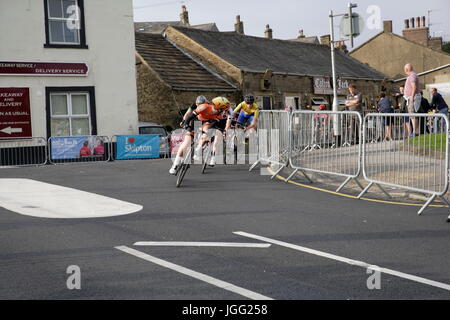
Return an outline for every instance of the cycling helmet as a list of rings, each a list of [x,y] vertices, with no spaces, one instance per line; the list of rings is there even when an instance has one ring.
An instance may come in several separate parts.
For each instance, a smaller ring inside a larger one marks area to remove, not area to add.
[[[254,96],[252,94],[248,94],[244,97],[244,101],[248,104],[253,104],[255,100]]]
[[[208,102],[207,98],[204,96],[201,95],[197,97],[196,100],[196,105],[200,105]]]
[[[227,110],[230,108],[230,104],[229,100],[223,97],[217,97],[213,99],[212,102],[214,105],[216,109],[221,110]]]

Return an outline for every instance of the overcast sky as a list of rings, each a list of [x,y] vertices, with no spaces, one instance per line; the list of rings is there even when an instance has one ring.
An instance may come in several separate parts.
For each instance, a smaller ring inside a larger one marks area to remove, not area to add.
[[[265,27],[268,23],[273,30],[273,37],[280,39],[292,39],[297,37],[300,29],[303,29],[306,36],[329,34],[329,11],[332,10],[336,13],[345,13],[348,9],[348,1],[336,0],[180,0],[133,0],[135,21],[178,21],[182,3],[187,6],[191,25],[215,22],[220,31],[234,31],[235,16],[240,15],[244,25],[246,35],[264,36]],[[382,21],[379,25],[376,21],[393,20],[394,33],[400,34],[404,26],[404,20],[411,17],[424,16],[428,17],[428,10],[431,20],[431,35],[444,37],[444,41],[450,41],[450,0],[376,0],[354,0],[359,6],[353,10],[361,16],[365,23],[365,28],[359,37],[355,39],[355,47],[382,31]],[[340,36],[339,27],[340,18],[335,18],[336,37]],[[381,20],[377,19],[379,11]]]

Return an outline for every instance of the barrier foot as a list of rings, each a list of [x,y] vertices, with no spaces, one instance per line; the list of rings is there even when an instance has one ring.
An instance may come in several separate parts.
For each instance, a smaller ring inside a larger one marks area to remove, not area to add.
[[[444,196],[440,196],[441,200],[445,203],[450,207],[450,203]]]
[[[359,199],[371,188],[374,183],[372,182],[370,182],[368,186],[367,185],[365,189],[364,187],[364,190],[358,195],[357,199]]]
[[[275,172],[275,173],[271,178],[272,181],[285,167],[286,166],[280,166],[282,167]]]
[[[421,215],[424,210],[433,202],[436,197],[436,196],[434,193],[427,201],[422,208],[418,211],[418,215]]]
[[[354,179],[357,184],[361,189],[362,191],[364,188],[357,178],[354,178]]]
[[[292,174],[288,176],[288,177],[285,181],[287,184],[291,179],[299,170],[300,169],[295,169]]]
[[[258,160],[250,167],[249,172],[251,172],[260,162],[260,160]]]
[[[392,197],[381,185],[377,184],[376,185],[388,198],[392,198]]]
[[[343,189],[342,188],[353,178],[349,177],[338,187],[339,188],[335,191],[337,192],[341,192],[339,191]]]
[[[313,183],[313,182],[306,173],[302,170],[301,171],[302,173],[307,180],[311,183]]]

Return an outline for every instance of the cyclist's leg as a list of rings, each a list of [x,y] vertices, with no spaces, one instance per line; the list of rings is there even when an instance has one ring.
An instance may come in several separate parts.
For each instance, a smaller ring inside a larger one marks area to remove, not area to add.
[[[179,165],[183,162],[183,158],[186,153],[187,150],[191,147],[193,139],[193,131],[188,131],[185,135],[183,142],[180,146],[177,153],[176,157],[169,171],[170,174],[176,174],[176,170]]]

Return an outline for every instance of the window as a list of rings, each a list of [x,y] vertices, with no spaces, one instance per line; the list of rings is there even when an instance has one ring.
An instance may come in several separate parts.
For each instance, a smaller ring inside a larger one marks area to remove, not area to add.
[[[139,134],[148,134],[155,135],[166,136],[167,134],[165,129],[161,127],[140,127],[139,130]]]
[[[297,96],[286,96],[285,99],[285,106],[291,107],[292,109],[297,110],[300,108],[300,98]]]
[[[85,38],[84,17],[83,0],[44,0],[46,31],[46,43],[43,47],[52,48],[87,48]]]
[[[310,100],[312,100],[313,105],[322,105],[320,104],[328,105],[328,100],[327,102],[324,98],[320,97],[314,97]]]
[[[255,102],[259,107],[260,109],[265,110],[271,110],[272,108],[271,97],[267,96],[256,96],[255,98]]]
[[[47,128],[48,136],[81,136],[96,135],[95,104],[93,88],[86,88],[62,88],[47,88]]]

